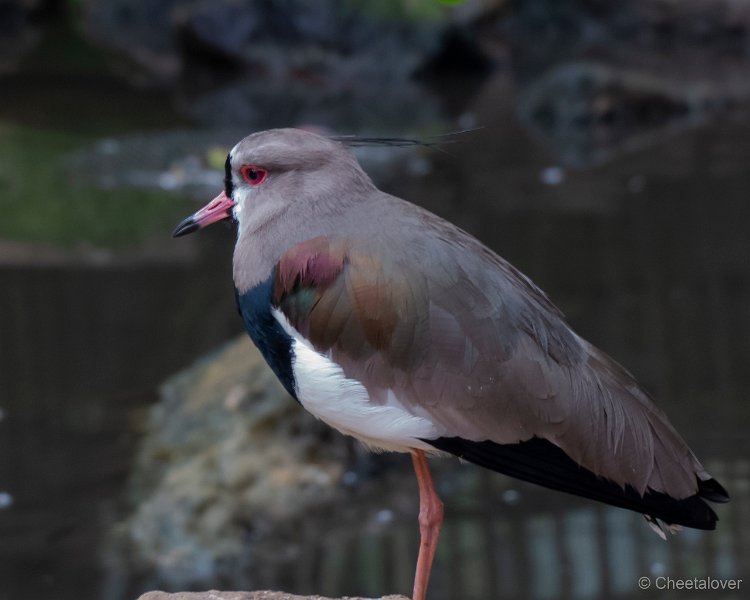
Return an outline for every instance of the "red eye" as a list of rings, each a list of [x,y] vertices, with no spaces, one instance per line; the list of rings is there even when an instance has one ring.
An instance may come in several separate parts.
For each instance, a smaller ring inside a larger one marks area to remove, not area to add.
[[[245,165],[240,168],[241,177],[251,186],[258,186],[265,180],[268,174],[268,170],[252,165]]]

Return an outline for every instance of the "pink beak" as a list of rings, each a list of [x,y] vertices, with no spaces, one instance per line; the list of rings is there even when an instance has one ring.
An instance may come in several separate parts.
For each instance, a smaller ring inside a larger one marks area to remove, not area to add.
[[[231,210],[235,203],[223,191],[201,209],[178,224],[171,237],[179,237],[193,232],[203,228],[213,223],[224,219],[231,218],[232,215]]]

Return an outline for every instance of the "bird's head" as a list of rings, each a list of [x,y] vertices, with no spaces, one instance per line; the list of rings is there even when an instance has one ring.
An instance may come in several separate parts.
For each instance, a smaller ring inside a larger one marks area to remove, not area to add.
[[[256,133],[244,138],[228,154],[225,166],[225,189],[201,209],[178,224],[173,233],[174,238],[194,232],[220,220],[231,219],[237,223],[239,234],[257,231],[285,214],[294,206],[300,207],[302,215],[312,211],[321,216],[340,209],[348,202],[354,201],[375,187],[359,166],[355,158],[341,142],[306,131],[294,129],[276,129]]]

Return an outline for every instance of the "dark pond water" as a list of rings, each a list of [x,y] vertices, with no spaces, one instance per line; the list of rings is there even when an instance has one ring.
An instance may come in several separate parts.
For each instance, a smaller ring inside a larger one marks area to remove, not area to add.
[[[678,119],[633,138],[595,128],[573,150],[577,169],[567,168],[565,151],[523,118],[522,92],[510,70],[501,67],[476,93],[463,99],[462,115],[435,117],[433,128],[448,132],[472,123],[483,126],[442,151],[393,151],[395,158],[377,168],[383,186],[456,222],[509,259],[545,289],[580,333],[628,366],[651,391],[701,459],[734,495],[713,535],[687,530],[665,545],[644,526],[639,517],[515,483],[498,476],[457,474],[454,466],[442,465],[437,476],[447,499],[447,519],[432,589],[434,598],[512,598],[677,597],[636,588],[640,576],[744,578],[750,586],[750,410],[746,395],[750,384],[750,102],[701,118]],[[206,141],[199,168],[209,170],[212,144],[225,145],[248,132],[207,131],[176,115],[169,93],[136,92],[98,67],[75,68],[32,55],[26,67],[0,79],[0,522],[0,598],[120,599],[128,584],[103,542],[122,513],[124,488],[146,410],[155,400],[159,382],[239,331],[230,282],[231,233],[220,229],[174,243],[169,238],[172,224],[197,206],[191,198],[211,185],[179,189],[186,159],[184,143],[174,144],[176,130]],[[263,586],[307,593],[337,594],[408,592],[415,549],[415,507],[377,486],[357,496],[362,504],[342,508],[339,526],[324,517],[305,528],[303,558],[294,572],[266,566],[256,581]],[[364,535],[356,526],[380,515],[391,524]],[[704,592],[689,597],[738,598],[743,594]],[[411,479],[404,479],[404,497],[417,499]],[[113,147],[126,157],[108,160]]]

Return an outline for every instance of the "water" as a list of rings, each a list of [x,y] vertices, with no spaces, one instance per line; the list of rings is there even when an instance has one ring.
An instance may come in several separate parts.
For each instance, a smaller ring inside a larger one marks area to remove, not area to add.
[[[750,363],[750,174],[750,108],[744,105],[639,138],[637,144],[612,144],[587,165],[574,169],[519,118],[517,82],[502,67],[475,97],[465,98],[461,119],[446,118],[435,125],[443,130],[457,129],[467,119],[484,127],[448,148],[387,162],[379,177],[385,187],[454,221],[504,255],[545,289],[581,334],[629,367],[657,399],[701,459],[734,495],[714,535],[686,531],[665,546],[635,516],[469,469],[443,464],[436,476],[445,495],[447,520],[432,588],[435,598],[532,598],[657,597],[635,587],[639,576],[743,577],[750,582],[750,517],[748,446]],[[137,150],[127,164],[138,163],[144,139],[163,144],[175,129],[191,131],[188,119],[176,117],[169,94],[133,91],[97,65],[72,66],[53,52],[67,42],[52,36],[18,73],[0,80],[0,316],[0,598],[119,598],[128,585],[112,574],[128,573],[105,552],[105,535],[126,510],[123,493],[145,413],[164,378],[241,330],[233,305],[229,269],[230,233],[218,228],[176,243],[168,238],[173,224],[197,206],[186,193],[115,185],[98,189],[79,157],[94,156],[101,139],[121,139]],[[351,505],[332,515],[312,515],[301,530],[279,534],[298,547],[294,562],[259,568],[258,583],[295,592],[337,594],[408,592],[416,543],[415,487],[408,472],[349,494]],[[229,135],[225,129],[215,137],[224,145]],[[177,147],[173,160],[184,159],[184,148]],[[363,538],[359,526],[376,523]],[[711,597],[741,597],[713,591]]]

